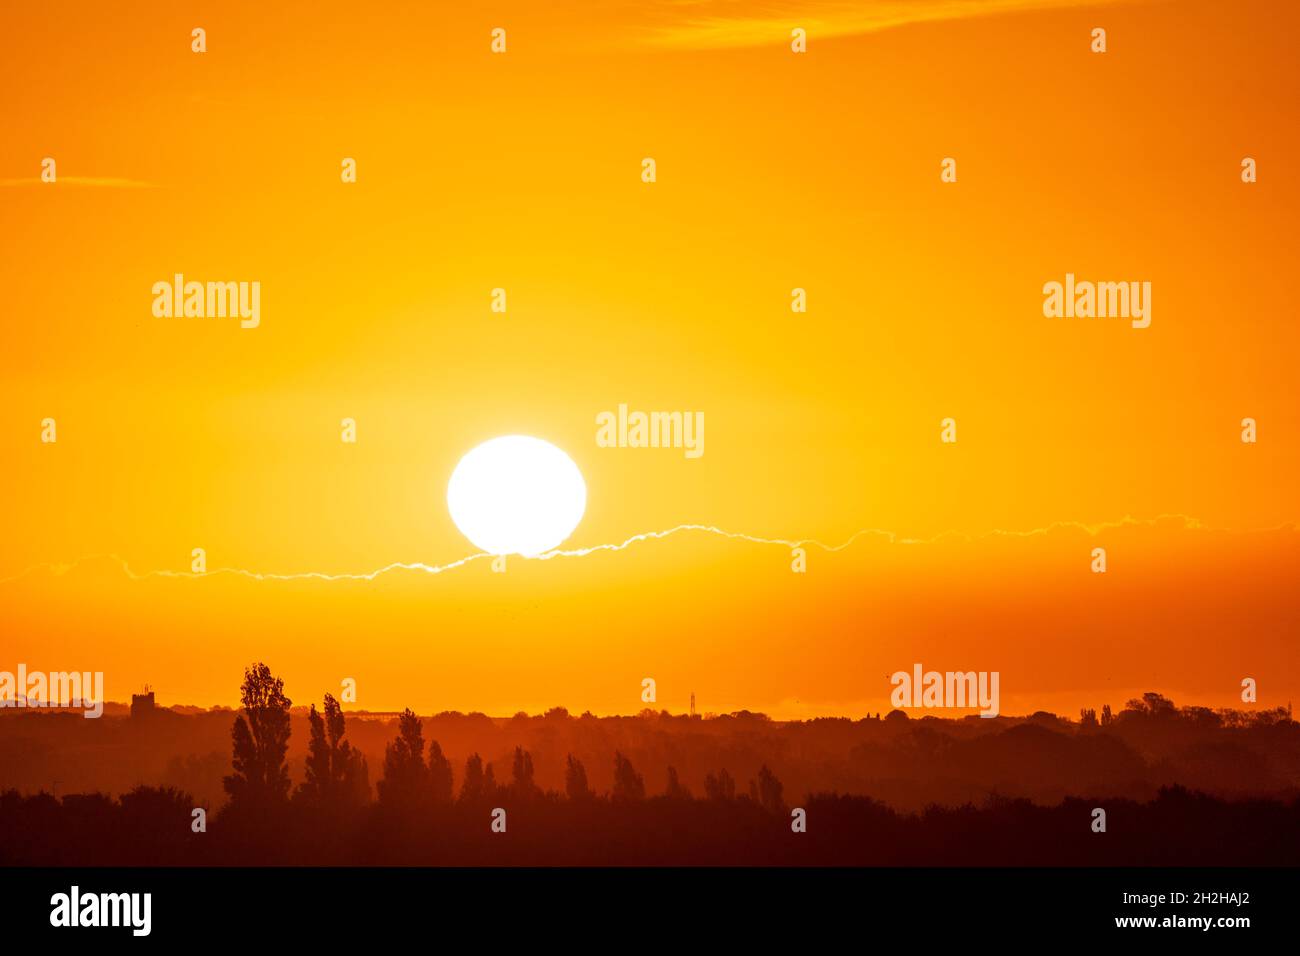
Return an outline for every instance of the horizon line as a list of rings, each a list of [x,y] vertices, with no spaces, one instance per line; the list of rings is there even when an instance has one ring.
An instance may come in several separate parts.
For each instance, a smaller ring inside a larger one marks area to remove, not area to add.
[[[565,711],[552,719],[661,719],[666,716],[671,719],[705,720],[757,718],[775,724],[799,724],[822,720],[883,721],[897,711],[910,720],[932,719],[951,721],[968,721],[1027,720],[1041,716],[1048,716],[1067,723],[1080,724],[1079,719],[1040,708],[1031,712],[1018,714],[1000,713],[984,718],[979,712],[980,708],[924,707],[892,707],[856,716],[846,714],[785,718],[774,717],[764,711],[745,708],[730,711],[674,712],[666,708],[646,707],[637,712],[596,714],[588,710],[577,714],[561,704],[534,713],[521,710],[509,715],[495,715],[476,710],[466,711],[452,709],[415,715],[422,720],[440,718],[485,718],[492,721],[508,722],[521,718],[532,720],[551,719],[553,710]],[[1291,704],[1245,708],[1178,704],[1175,699],[1159,691],[1144,691],[1141,697],[1129,697],[1113,715],[1118,718],[1130,702],[1154,695],[1170,703],[1176,712],[1198,709],[1219,713],[1227,712],[1257,714],[1291,711]],[[211,714],[239,714],[245,709],[239,705],[178,703],[167,705],[153,704],[153,712],[169,712],[181,717]],[[31,706],[4,699],[0,704],[0,716],[9,711],[61,713],[82,713],[84,705],[38,703]],[[397,718],[406,710],[371,710],[362,708],[342,711],[345,717],[368,718]],[[134,704],[118,700],[104,700],[103,708],[120,708],[129,712]],[[291,704],[289,711],[305,713],[316,706],[314,701],[308,704]],[[960,711],[945,716],[934,711]],[[118,716],[130,718],[130,713]]]

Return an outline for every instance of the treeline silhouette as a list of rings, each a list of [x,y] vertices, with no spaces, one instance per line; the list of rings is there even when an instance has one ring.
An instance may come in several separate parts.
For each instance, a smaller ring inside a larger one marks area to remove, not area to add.
[[[0,794],[0,865],[80,866],[121,865],[798,865],[1120,866],[1177,865],[1293,866],[1300,862],[1300,804],[1266,800],[1224,801],[1180,788],[1163,789],[1153,802],[1107,799],[1108,832],[1093,833],[1089,824],[1098,801],[1072,798],[1052,807],[994,797],[981,804],[903,814],[867,797],[821,794],[806,799],[807,833],[792,833],[788,816],[773,813],[744,794],[732,798],[676,799],[663,795],[620,801],[601,794],[583,802],[546,791],[529,800],[505,799],[508,826],[504,834],[490,831],[489,802],[460,801],[429,805],[419,812],[393,813],[377,803],[347,811],[302,808],[289,800],[258,818],[220,813],[204,833],[192,832],[191,801],[173,788],[140,787],[115,799],[102,795]]]
[[[1157,693],[1129,703],[1121,713],[1084,711],[1077,723],[1040,713],[990,733],[990,721],[912,721],[899,711],[883,719],[812,721],[779,728],[761,715],[742,713],[711,721],[651,713],[632,719],[644,724],[721,725],[723,741],[761,741],[772,758],[747,774],[719,765],[704,772],[698,794],[682,781],[671,747],[659,746],[663,785],[650,787],[627,752],[613,748],[607,790],[592,787],[580,734],[560,734],[588,722],[556,709],[538,719],[540,748],[554,756],[553,787],[540,782],[533,750],[517,743],[500,767],[472,751],[457,768],[412,710],[399,715],[373,789],[368,756],[347,737],[353,725],[394,729],[388,721],[347,721],[338,702],[329,694],[306,712],[307,737],[300,782],[294,787],[289,759],[293,708],[281,681],[261,662],[246,669],[239,710],[229,727],[231,754],[222,782],[225,802],[201,801],[176,786],[137,786],[120,794],[0,793],[0,864],[525,864],[1139,865],[1144,864],[1285,865],[1300,861],[1300,799],[1294,786],[1300,736],[1287,711],[1238,712],[1176,707]],[[875,798],[809,788],[801,799],[791,798],[776,771],[784,761],[829,739],[852,763],[873,769],[880,791],[908,778],[945,781],[966,798],[909,812]],[[1041,773],[1056,781],[1104,781],[1043,806],[1021,796],[1002,796],[987,781],[1033,777]],[[1199,765],[1221,774],[1228,767],[1238,794],[1268,795],[1228,799],[1157,781],[1162,774]],[[752,754],[737,746],[731,767],[752,766]],[[1107,830],[1094,832],[1093,810],[1106,810]],[[557,757],[561,737],[579,745]]]

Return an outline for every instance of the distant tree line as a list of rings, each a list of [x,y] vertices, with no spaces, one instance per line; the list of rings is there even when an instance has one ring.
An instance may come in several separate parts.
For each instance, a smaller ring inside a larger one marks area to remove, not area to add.
[[[1294,865],[1300,862],[1300,790],[1287,783],[1270,798],[1221,799],[1174,785],[1152,788],[1147,803],[1121,796],[1117,783],[1089,799],[1066,795],[1052,805],[982,792],[982,804],[932,805],[911,814],[867,796],[812,791],[791,808],[783,784],[765,763],[743,787],[726,767],[704,774],[702,799],[695,797],[670,764],[663,791],[653,794],[622,748],[613,751],[612,784],[607,794],[594,792],[585,764],[571,751],[564,756],[562,793],[539,787],[533,753],[515,745],[503,780],[478,752],[469,755],[458,778],[438,741],[424,738],[425,725],[410,708],[400,714],[372,797],[368,760],[349,740],[340,702],[328,695],[307,713],[308,740],[302,778],[294,787],[287,761],[292,703],[266,664],[256,663],[245,671],[239,710],[230,727],[232,758],[223,785],[229,800],[208,825],[205,809],[179,788],[139,786],[120,795],[0,792],[0,865],[266,864],[759,865]],[[1119,739],[1184,740],[1219,767],[1241,765],[1257,777],[1267,769],[1212,741],[1245,726],[1269,739],[1273,754],[1294,750],[1297,730],[1286,709],[1248,714],[1177,707],[1157,693],[1130,701],[1120,713],[1084,711],[1078,724],[1044,713],[1009,722],[1009,730],[961,741],[936,732],[934,722],[891,713],[848,755],[874,768],[903,753],[893,773],[935,772],[961,779],[1002,762],[1024,775],[1047,772],[1060,761],[1140,773],[1144,765]],[[805,723],[795,732],[844,733],[854,722],[829,718]],[[1090,825],[1097,806],[1106,810],[1107,830],[1097,833]],[[509,826],[489,827],[499,813],[508,815]],[[762,715],[744,715],[752,730]],[[546,719],[569,717],[556,709]]]
[[[332,813],[345,812],[369,803],[369,771],[365,757],[345,740],[346,720],[335,697],[325,694],[322,713],[312,703],[309,715],[310,738],[303,782],[291,793],[287,759],[292,701],[285,695],[283,684],[263,662],[247,667],[241,689],[241,709],[232,726],[232,773],[223,779],[229,801],[225,812],[235,817],[261,814],[289,802]],[[377,806],[386,812],[409,817],[427,808],[457,804],[477,807],[504,800],[516,805],[559,795],[543,792],[536,783],[532,754],[520,747],[515,748],[508,781],[498,782],[493,764],[475,753],[467,758],[457,795],[452,765],[436,740],[424,741],[422,720],[409,707],[398,716],[397,737],[386,745],[382,776],[377,782]],[[647,799],[645,780],[623,753],[614,752],[613,784],[607,798],[615,806]],[[784,814],[783,785],[765,764],[740,799],[747,799],[771,813]],[[566,755],[565,796],[576,803],[600,799],[591,789],[584,764],[572,754]],[[705,779],[705,797],[711,801],[737,800],[735,781],[725,768]],[[673,800],[694,799],[671,765],[663,797]]]

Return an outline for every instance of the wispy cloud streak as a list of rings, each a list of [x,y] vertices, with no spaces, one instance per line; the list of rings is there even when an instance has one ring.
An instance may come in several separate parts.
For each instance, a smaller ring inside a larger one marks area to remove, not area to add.
[[[1067,8],[1104,6],[1125,0],[773,0],[764,4],[738,3],[733,0],[682,0],[667,7],[655,7],[664,15],[671,10],[672,21],[654,25],[646,35],[650,44],[683,48],[719,48],[755,46],[788,42],[792,27],[804,27],[813,43],[819,38],[867,34],[913,24]]]
[[[1208,528],[1197,519],[1178,514],[1166,514],[1148,519],[1125,518],[1102,523],[1058,522],[1045,527],[1021,531],[999,529],[976,535],[948,531],[926,538],[905,537],[886,530],[869,528],[858,530],[839,544],[829,544],[814,538],[794,539],[763,537],[702,524],[683,524],[664,530],[636,534],[619,543],[609,543],[574,549],[558,549],[530,558],[511,556],[511,560],[548,561],[560,558],[580,558],[599,552],[619,552],[638,544],[690,533],[702,534],[764,546],[812,547],[831,553],[843,551],[865,537],[878,537],[890,544],[908,546],[932,544],[945,540],[974,541],[995,537],[1024,538],[1042,536],[1061,530],[1076,530],[1094,536],[1105,530],[1129,526],[1151,526],[1167,522],[1181,523],[1184,530],[1226,530]],[[32,566],[17,574],[0,579],[0,584],[14,583],[42,570],[58,577],[89,563],[103,561],[115,564],[129,579],[174,578],[178,579],[235,576],[260,581],[347,581],[370,582],[388,574],[401,571],[439,575],[494,556],[486,553],[477,553],[443,564],[430,564],[423,562],[395,562],[368,572],[333,573],[314,571],[283,573],[261,572],[240,568],[221,568],[200,572],[165,569],[135,571],[123,557],[113,554],[90,555],[65,563],[48,562]],[[1294,523],[1285,523],[1262,531],[1296,530]]]

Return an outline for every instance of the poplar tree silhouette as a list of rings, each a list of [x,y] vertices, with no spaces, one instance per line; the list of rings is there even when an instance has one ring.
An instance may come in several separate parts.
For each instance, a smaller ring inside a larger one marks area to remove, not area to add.
[[[258,662],[246,669],[241,691],[242,714],[237,715],[232,728],[232,774],[224,777],[223,784],[233,807],[267,807],[283,803],[289,794],[290,782],[285,758],[290,734],[290,699],[283,694],[283,680],[274,677],[265,663]]]
[[[459,798],[460,803],[471,805],[482,802],[485,798],[485,780],[482,760],[478,753],[474,753],[466,761],[465,773]]]
[[[512,768],[512,791],[517,798],[528,799],[538,794],[539,790],[534,780],[534,770],[532,758],[530,753],[517,746],[515,749]]]
[[[613,788],[611,794],[611,799],[615,802],[630,802],[644,799],[645,793],[644,781],[641,775],[636,772],[631,763],[621,752],[616,751],[614,757],[615,768]]]
[[[331,694],[324,696],[324,715],[318,713],[313,703],[308,717],[310,738],[305,769],[305,780],[299,786],[295,796],[309,804],[335,807],[360,805],[369,799],[368,769],[364,755],[342,739],[345,731],[345,720],[340,705]]]
[[[735,796],[735,780],[724,767],[716,776],[712,773],[707,774],[705,780],[705,789],[707,798],[711,800],[726,801],[733,800]]]
[[[344,805],[354,806],[366,803],[370,798],[370,787],[367,761],[363,753],[342,739],[345,731],[345,720],[340,705],[332,695],[326,694],[324,698],[324,720],[330,755],[330,786],[332,798]]]
[[[295,797],[311,802],[322,802],[328,789],[330,774],[330,753],[325,734],[325,722],[312,703],[308,717],[309,733],[308,756],[305,763],[305,780],[298,786]]]
[[[768,767],[764,764],[760,769],[757,782],[758,801],[765,809],[774,814],[784,815],[786,809],[783,799],[783,785]]]
[[[671,765],[667,767],[667,783],[664,795],[667,798],[677,800],[688,800],[692,798],[690,791],[680,782],[678,773],[675,767]]]
[[[381,806],[401,812],[412,812],[428,801],[430,796],[429,773],[424,758],[424,744],[420,718],[408,708],[399,715],[399,732],[397,738],[386,747],[383,778],[378,782],[378,798]]]
[[[565,785],[568,799],[575,802],[587,801],[594,795],[590,789],[584,765],[571,754],[568,754],[566,762]]]

